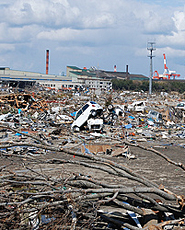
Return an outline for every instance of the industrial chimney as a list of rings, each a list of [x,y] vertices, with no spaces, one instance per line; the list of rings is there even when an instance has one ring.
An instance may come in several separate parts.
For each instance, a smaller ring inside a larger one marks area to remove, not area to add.
[[[126,79],[128,79],[128,73],[129,75],[128,69],[128,65],[126,65]]]
[[[116,65],[114,65],[114,72],[117,72]]]
[[[46,50],[46,74],[48,74],[49,62],[49,50]]]

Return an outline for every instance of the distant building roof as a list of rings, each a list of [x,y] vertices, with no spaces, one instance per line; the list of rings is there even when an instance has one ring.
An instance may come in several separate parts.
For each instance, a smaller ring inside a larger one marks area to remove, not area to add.
[[[130,74],[126,72],[118,72],[108,71],[100,70],[96,70],[96,72],[98,76],[99,77],[103,78],[112,79],[117,78],[126,79],[128,78]]]
[[[67,66],[68,68],[76,70],[80,70],[82,69],[75,66]]]
[[[148,80],[148,77],[145,76],[141,74],[131,74],[128,72],[115,72],[111,71],[113,72],[109,71],[97,71],[97,73],[98,77],[110,79],[115,79],[113,78],[119,79],[123,79],[138,80]]]
[[[69,72],[74,74],[78,76],[84,77],[88,77],[92,78],[93,77],[105,79],[120,79],[141,80],[148,80],[149,78],[141,74],[131,74],[127,71],[128,72],[121,72],[109,71],[93,69],[90,68],[90,69],[85,68],[81,69],[75,66],[66,66],[71,69],[73,70],[69,70]]]
[[[69,71],[72,73],[79,76],[90,77],[96,77],[96,73],[94,72],[84,71],[84,70],[81,72],[73,71]]]

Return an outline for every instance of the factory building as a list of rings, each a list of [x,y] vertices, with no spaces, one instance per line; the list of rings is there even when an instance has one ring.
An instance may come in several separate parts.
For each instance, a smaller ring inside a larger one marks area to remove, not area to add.
[[[4,68],[0,68],[0,79],[2,83],[6,83],[10,86],[16,85],[16,84],[20,86],[21,85],[24,83],[25,86],[29,85],[38,84],[42,86],[54,88],[58,89],[61,88],[64,83],[69,86],[73,86],[72,79],[65,76],[55,75],[48,74],[44,74],[32,72],[25,71],[11,70],[10,68],[6,67]]]
[[[2,84],[6,84],[6,85],[14,87],[17,86],[19,87],[32,86],[35,84],[37,84],[43,87],[50,88],[60,89],[65,88],[69,88],[71,89],[76,87],[83,86],[92,88],[97,89],[103,89],[107,90],[112,89],[112,84],[110,80],[106,79],[98,78],[96,73],[93,71],[86,69],[81,69],[77,67],[73,66],[67,66],[67,75],[65,76],[58,75],[44,74],[32,72],[24,71],[12,70],[8,67],[4,67],[0,68],[0,79]]]
[[[13,70],[7,67],[0,68],[0,80],[2,84],[9,86],[23,88],[27,86],[32,86],[36,84],[46,88],[65,89],[73,89],[77,88],[81,86],[91,89],[112,90],[112,84],[111,80],[116,78],[117,79],[144,80],[148,80],[148,77],[142,75],[136,74],[130,74],[128,71],[128,65],[125,72],[117,72],[114,67],[114,71],[109,71],[99,70],[94,67],[88,69],[84,67],[83,69],[75,66],[67,66],[66,72],[66,76],[48,74],[48,61],[47,59],[46,68],[46,74],[44,74],[33,72]],[[48,58],[48,52],[47,55]]]
[[[69,77],[71,78],[73,82],[77,82],[84,86],[89,88],[91,89],[95,89],[110,90],[112,89],[112,85],[111,80],[103,77],[99,77],[98,71],[92,68],[89,69],[85,68],[81,69],[75,66],[67,66],[67,77]]]
[[[114,67],[114,71],[109,71],[99,70],[94,67],[88,69],[85,67],[82,69],[78,67],[74,66],[67,66],[66,76],[48,74],[49,66],[49,50],[46,50],[46,73],[44,74],[33,72],[24,71],[12,70],[8,67],[4,67],[0,68],[0,80],[2,85],[10,86],[15,87],[21,88],[25,88],[26,86],[31,87],[36,84],[43,87],[59,89],[74,89],[81,86],[87,87],[91,89],[95,89],[110,90],[112,89],[112,84],[111,80],[116,78],[117,79],[144,80],[148,80],[148,78],[142,75],[132,74],[128,73],[128,65],[126,65],[126,72],[117,72],[116,65]]]

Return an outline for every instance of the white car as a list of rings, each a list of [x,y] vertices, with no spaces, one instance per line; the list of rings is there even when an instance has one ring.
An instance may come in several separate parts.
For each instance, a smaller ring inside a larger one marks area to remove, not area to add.
[[[90,120],[89,118],[87,122],[87,126],[89,130],[90,131],[96,131],[101,132],[99,131],[103,130],[103,119],[97,118],[90,118]]]
[[[73,131],[77,132],[80,131],[81,128],[87,124],[88,119],[97,117],[101,116],[103,112],[103,108],[100,105],[93,101],[88,101],[83,107],[77,111],[74,122],[73,122],[71,127]]]
[[[175,108],[178,109],[185,110],[185,102],[181,102],[178,104],[177,105]]]
[[[151,109],[147,115],[147,117],[151,119],[156,123],[162,124],[163,122],[162,114],[157,111],[152,110]]]
[[[146,102],[144,101],[137,101],[133,102],[133,103],[128,105],[128,110],[131,111],[140,112],[144,112],[144,111],[146,108]]]

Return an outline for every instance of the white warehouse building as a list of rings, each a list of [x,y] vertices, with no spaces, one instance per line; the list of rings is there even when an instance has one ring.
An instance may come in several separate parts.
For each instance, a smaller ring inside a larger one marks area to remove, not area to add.
[[[73,66],[67,66],[67,72],[66,76],[57,75],[45,74],[38,73],[25,71],[11,70],[10,68],[6,67],[1,67],[0,70],[0,79],[2,83],[5,83],[9,85],[14,84],[21,84],[28,85],[39,84],[40,86],[53,88],[57,89],[68,88],[73,88],[81,86],[83,86],[95,89],[101,89],[108,90],[112,89],[112,84],[110,80],[108,79],[104,79],[97,77],[97,73],[94,71],[86,69],[81,69],[77,67]]]

